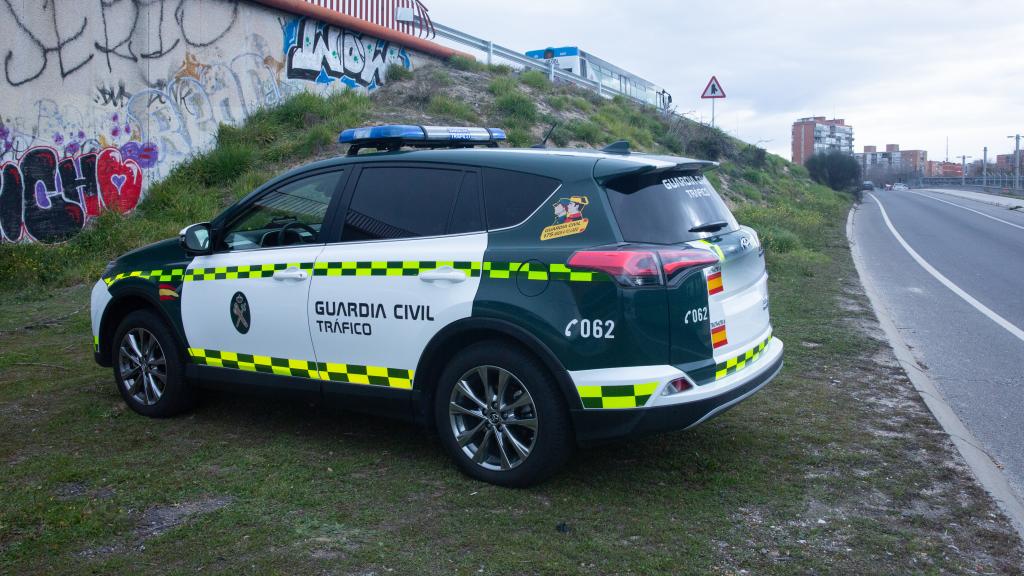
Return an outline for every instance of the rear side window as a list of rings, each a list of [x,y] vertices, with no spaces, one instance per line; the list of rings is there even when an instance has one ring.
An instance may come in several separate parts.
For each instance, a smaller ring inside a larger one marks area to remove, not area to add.
[[[454,234],[475,232],[484,230],[483,213],[480,194],[479,177],[476,173],[467,172],[464,177],[461,189],[450,219],[448,234]]]
[[[492,230],[517,225],[526,219],[559,187],[560,182],[550,178],[525,173],[496,169],[485,168],[483,172],[484,178],[484,202],[488,229]]]
[[[341,240],[345,242],[384,239],[393,239],[443,235],[447,233],[449,221],[463,181],[464,172],[460,170],[406,167],[375,167],[362,169],[346,214]]]
[[[615,179],[605,185],[611,207],[625,241],[662,244],[673,244],[705,238],[737,230],[739,226],[735,218],[708,180],[699,171],[667,171]],[[722,227],[713,231],[691,232],[694,228],[716,224],[725,223]]]

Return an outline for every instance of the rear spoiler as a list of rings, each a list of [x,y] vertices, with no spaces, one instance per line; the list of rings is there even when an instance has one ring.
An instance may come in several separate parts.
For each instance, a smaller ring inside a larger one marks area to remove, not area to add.
[[[683,170],[704,172],[718,167],[719,163],[715,162],[667,156],[642,156],[634,155],[634,157],[616,158],[601,158],[594,166],[594,179],[603,184],[613,179],[673,170]]]

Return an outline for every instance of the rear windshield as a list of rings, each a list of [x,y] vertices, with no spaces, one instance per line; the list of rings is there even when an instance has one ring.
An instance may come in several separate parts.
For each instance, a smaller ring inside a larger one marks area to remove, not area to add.
[[[738,230],[738,224],[726,205],[705,177],[698,171],[665,171],[615,179],[605,184],[611,206],[625,241],[662,244],[673,244],[705,238]],[[724,221],[725,226],[712,231],[690,232],[691,229]]]

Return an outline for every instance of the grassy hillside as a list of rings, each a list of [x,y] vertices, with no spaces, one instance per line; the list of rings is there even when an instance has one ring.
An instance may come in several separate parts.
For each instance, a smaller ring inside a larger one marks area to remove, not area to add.
[[[849,200],[811,182],[803,169],[707,127],[679,118],[670,118],[622,99],[608,100],[572,87],[551,85],[542,73],[513,74],[507,67],[489,67],[456,59],[450,66],[431,66],[413,73],[395,67],[389,86],[370,97],[348,93],[322,98],[303,93],[278,108],[260,111],[240,127],[221,126],[215,149],[177,167],[167,178],[153,186],[135,212],[127,217],[108,212],[89,224],[89,228],[62,246],[0,244],[0,289],[35,286],[66,286],[95,280],[107,261],[133,248],[174,235],[187,224],[207,220],[270,177],[290,167],[344,152],[335,140],[342,129],[372,123],[483,125],[506,128],[513,146],[527,146],[540,142],[553,124],[549,145],[565,147],[599,147],[619,139],[628,139],[634,149],[723,161],[722,170],[709,176],[744,221],[759,228],[772,254],[795,253],[796,260],[812,262],[822,219],[839,217],[846,209]]]
[[[301,97],[255,116],[242,128],[222,128],[217,149],[180,168],[158,185],[130,218],[107,215],[65,246],[0,246],[0,573],[77,574],[81,573],[596,574],[726,574],[1021,573],[1024,555],[1012,529],[973,478],[896,363],[859,286],[843,231],[850,198],[811,183],[802,169],[706,128],[546,82],[544,76],[459,62],[400,75],[374,96]],[[339,129],[371,122],[468,123],[506,127],[517,145],[536,143],[554,120],[560,123],[552,137],[558,145],[600,145],[626,137],[639,149],[720,159],[723,167],[710,175],[743,222],[759,229],[767,249],[774,334],[786,343],[786,368],[768,387],[732,410],[694,429],[581,450],[566,469],[548,483],[528,490],[503,489],[470,480],[456,471],[435,440],[414,427],[356,414],[339,414],[306,404],[210,393],[190,416],[150,421],[126,409],[108,371],[92,363],[87,291],[107,260],[130,248],[172,235],[185,224],[207,219],[265,179],[294,164],[342,152],[333,142]]]

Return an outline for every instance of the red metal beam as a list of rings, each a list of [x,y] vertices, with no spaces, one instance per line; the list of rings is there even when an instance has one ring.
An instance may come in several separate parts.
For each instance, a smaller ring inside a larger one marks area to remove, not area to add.
[[[417,51],[445,59],[458,55],[471,59],[475,59],[472,55],[444,46],[428,40],[407,34],[358,18],[301,0],[254,0],[257,2],[280,10],[298,15],[310,17],[320,21],[368,34],[383,40],[397,43]]]

